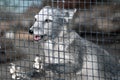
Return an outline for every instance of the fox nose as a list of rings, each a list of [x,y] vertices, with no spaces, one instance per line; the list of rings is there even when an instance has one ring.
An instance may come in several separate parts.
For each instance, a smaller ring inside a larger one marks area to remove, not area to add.
[[[33,34],[33,30],[30,30],[29,28],[29,34]]]

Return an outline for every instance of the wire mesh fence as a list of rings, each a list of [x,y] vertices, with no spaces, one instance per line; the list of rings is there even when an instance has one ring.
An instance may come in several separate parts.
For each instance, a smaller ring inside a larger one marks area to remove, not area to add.
[[[120,80],[120,0],[1,0],[0,3],[0,80]]]

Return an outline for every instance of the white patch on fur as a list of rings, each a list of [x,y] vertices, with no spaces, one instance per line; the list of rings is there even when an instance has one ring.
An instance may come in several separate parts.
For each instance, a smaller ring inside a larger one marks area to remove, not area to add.
[[[43,66],[44,65],[41,61],[41,58],[42,57],[36,56],[34,61],[35,61],[33,64],[33,68],[37,69],[36,70],[36,72],[41,72],[39,71],[44,69]]]
[[[15,64],[11,63],[11,66],[9,67],[11,76],[12,76],[12,79],[17,80],[15,79],[19,80],[21,76],[22,78],[23,76],[24,71],[23,73],[22,71],[19,66],[18,68]],[[21,72],[22,72],[22,73],[21,74]]]
[[[38,69],[40,69],[40,64],[41,58],[37,56],[36,56],[34,61],[36,62],[33,64],[33,68]]]
[[[81,72],[83,77],[84,75],[84,79],[86,80],[87,80],[87,78],[90,80],[99,80],[99,75],[100,75],[98,71],[98,67],[97,56],[95,55],[86,55],[84,58],[84,59],[83,63],[84,61],[82,70]],[[86,79],[85,78],[85,76],[87,76]],[[88,52],[90,52],[89,50]],[[93,76],[94,76],[94,77],[93,78]]]
[[[58,38],[62,38],[67,32],[67,26],[64,26],[62,31],[60,33]]]
[[[72,19],[74,14],[76,11],[76,9],[73,10],[63,10],[63,11],[65,14],[64,13],[65,16],[64,17],[67,22],[70,22],[68,21]],[[66,12],[67,14],[69,11],[69,15],[67,16],[66,17]]]
[[[15,64],[11,63],[11,66],[9,67],[10,71],[11,74],[15,73]]]
[[[54,43],[50,40],[49,40],[45,42],[44,45],[45,47],[44,48],[46,59],[45,57],[45,62],[48,63],[66,63],[71,62],[72,63],[73,62],[74,64],[73,60],[74,62],[73,58],[74,59],[72,55],[71,55],[67,52],[66,51],[66,50],[69,45],[63,44],[65,43],[60,41],[56,43]],[[71,39],[73,40],[70,40],[69,44],[71,44],[71,42],[75,39]],[[53,45],[54,44],[56,45]]]

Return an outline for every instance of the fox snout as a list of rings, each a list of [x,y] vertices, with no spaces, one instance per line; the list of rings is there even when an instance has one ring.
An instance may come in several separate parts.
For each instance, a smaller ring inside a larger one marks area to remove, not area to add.
[[[33,30],[31,29],[29,29],[29,34],[33,35],[31,34],[33,34]]]

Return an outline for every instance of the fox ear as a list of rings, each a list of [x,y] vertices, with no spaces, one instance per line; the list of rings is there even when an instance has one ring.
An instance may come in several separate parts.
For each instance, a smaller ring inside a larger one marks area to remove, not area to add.
[[[76,9],[71,9],[73,10],[64,10],[64,17],[67,22],[69,22],[69,19],[70,21],[73,17],[76,11]]]

